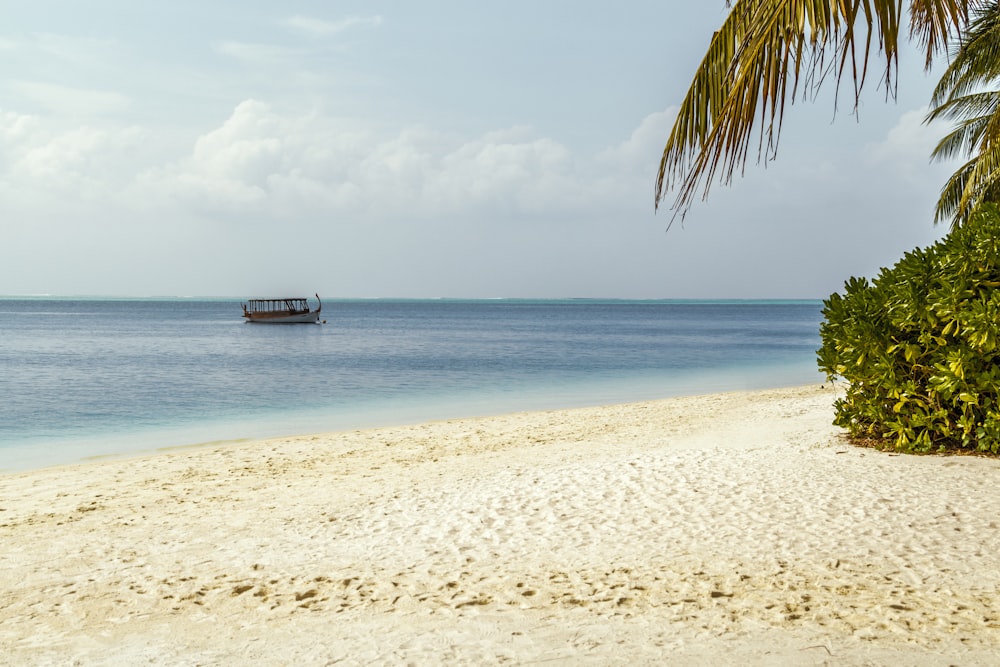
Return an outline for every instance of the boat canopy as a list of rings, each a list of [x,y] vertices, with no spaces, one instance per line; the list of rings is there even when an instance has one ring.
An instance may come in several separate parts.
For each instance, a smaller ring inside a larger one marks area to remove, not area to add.
[[[249,306],[248,311],[254,313],[279,312],[309,312],[308,300],[304,298],[280,298],[278,299],[248,299]]]

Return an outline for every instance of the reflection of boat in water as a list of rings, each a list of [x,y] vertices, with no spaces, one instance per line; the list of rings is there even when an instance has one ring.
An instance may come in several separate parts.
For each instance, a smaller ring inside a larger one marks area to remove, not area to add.
[[[248,304],[243,304],[243,316],[247,322],[260,323],[286,324],[299,323],[318,323],[322,305],[319,295],[315,294],[319,305],[315,310],[311,310],[306,298],[252,299],[248,300]]]

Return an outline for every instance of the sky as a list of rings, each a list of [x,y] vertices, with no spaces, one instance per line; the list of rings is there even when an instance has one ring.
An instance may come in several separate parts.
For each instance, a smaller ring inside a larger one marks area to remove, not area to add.
[[[896,100],[870,80],[856,119],[845,96],[836,112],[832,90],[788,110],[777,160],[765,166],[749,163],[744,177],[713,191],[673,225],[670,210],[654,211],[654,181],[671,122],[713,34],[727,15],[724,0],[635,0],[623,3],[557,0],[382,2],[224,0],[140,3],[129,0],[7,2],[0,25],[0,295],[321,296],[331,298],[826,298],[852,276],[873,276],[911,249],[934,242],[948,230],[932,223],[938,191],[955,164],[930,164],[928,154],[946,128],[922,124],[932,84],[915,49],[903,52]]]

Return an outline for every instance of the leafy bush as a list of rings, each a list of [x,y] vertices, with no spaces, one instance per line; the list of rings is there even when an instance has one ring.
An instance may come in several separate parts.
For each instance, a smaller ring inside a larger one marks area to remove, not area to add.
[[[877,447],[909,452],[960,450],[1000,453],[1000,246],[1000,208],[987,204],[965,224],[929,248],[910,251],[892,269],[883,269],[873,282],[853,277],[845,285],[844,295],[834,294],[824,302],[819,368],[831,379],[842,378],[849,383],[844,397],[835,403],[836,424],[846,428],[854,439],[871,440]]]

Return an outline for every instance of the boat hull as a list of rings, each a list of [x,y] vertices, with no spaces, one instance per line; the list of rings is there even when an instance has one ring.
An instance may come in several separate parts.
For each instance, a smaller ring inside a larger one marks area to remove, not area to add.
[[[263,324],[281,324],[318,323],[320,315],[319,310],[306,313],[287,314],[275,313],[253,313],[245,315],[247,322]]]

